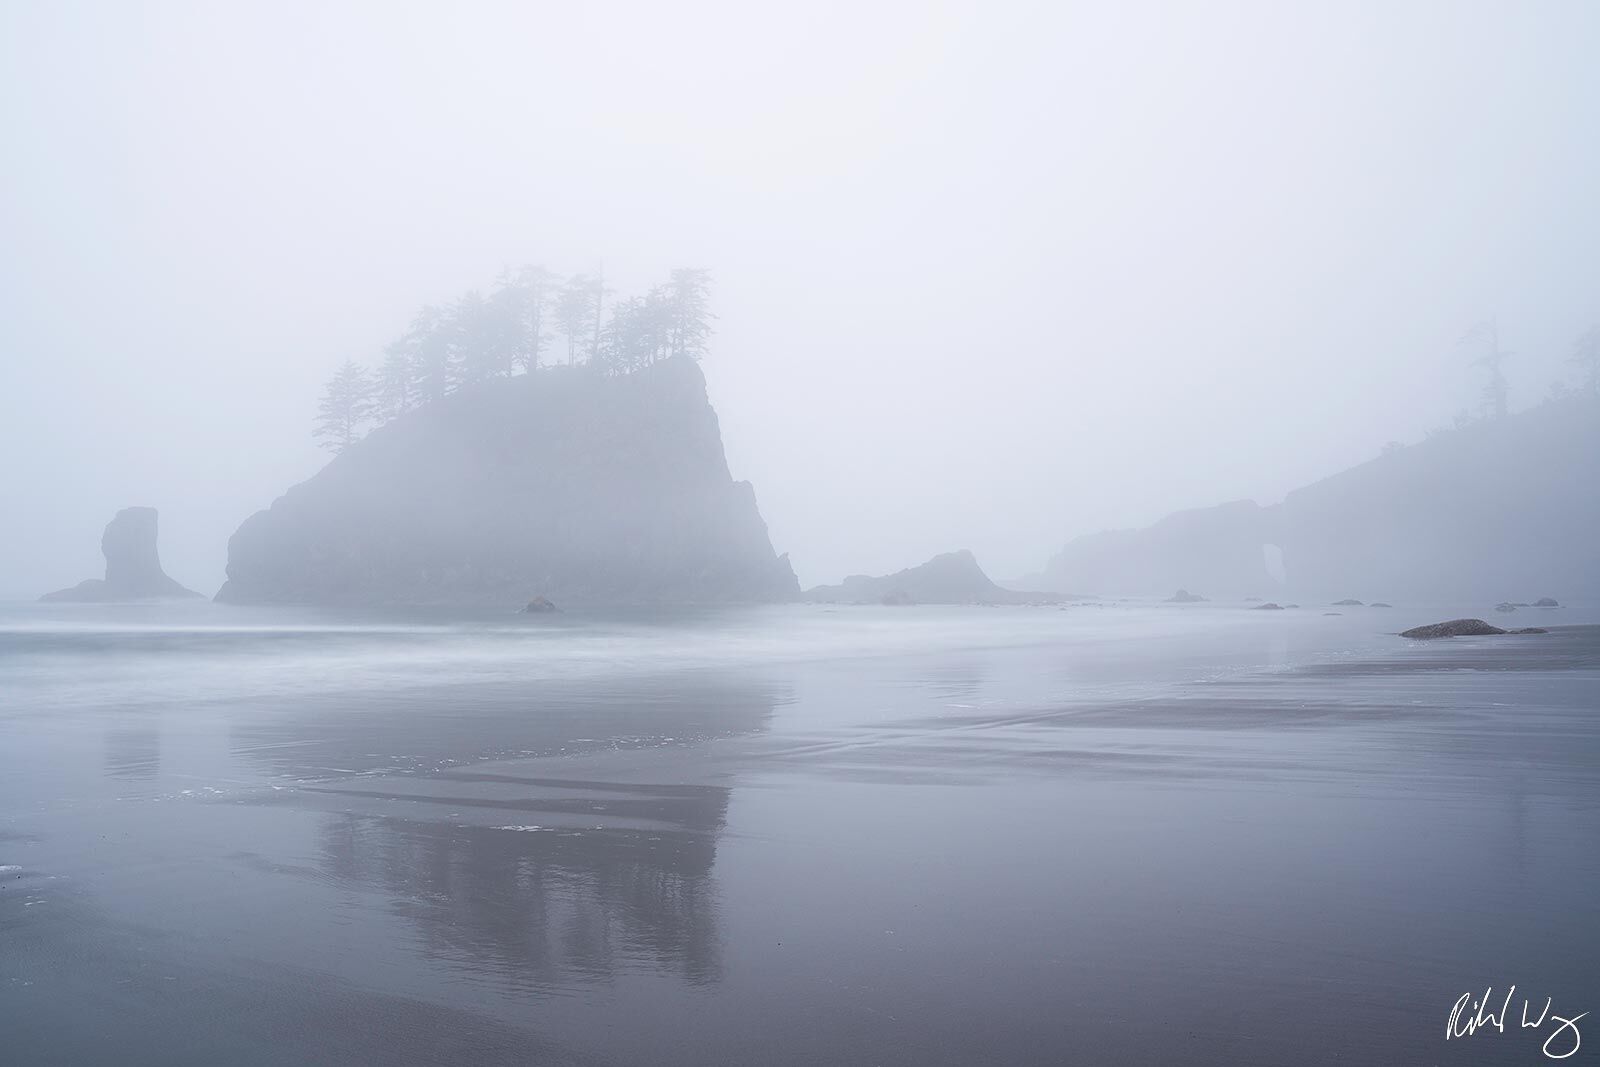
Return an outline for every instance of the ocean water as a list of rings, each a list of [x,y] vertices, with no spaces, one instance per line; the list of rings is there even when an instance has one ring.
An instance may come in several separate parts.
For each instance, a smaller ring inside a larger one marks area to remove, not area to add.
[[[1486,610],[1474,604],[1256,612],[1242,606],[1105,602],[1046,609],[811,607],[549,616],[284,611],[212,605],[0,606],[0,1063],[399,1064],[1536,1063],[1581,1041],[1575,1064],[1600,1053],[1600,1022],[1558,1023],[1600,1005],[1600,612],[1576,606],[1511,616],[1551,634],[1414,643],[1393,636],[1402,627]],[[1497,1013],[1510,988],[1512,1022],[1445,1039],[1459,997]]]

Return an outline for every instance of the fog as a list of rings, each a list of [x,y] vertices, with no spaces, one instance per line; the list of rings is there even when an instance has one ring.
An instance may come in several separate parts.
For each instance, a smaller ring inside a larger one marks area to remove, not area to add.
[[[422,304],[445,302],[518,263],[605,273],[608,286],[637,292],[680,264],[711,268],[718,328],[704,366],[734,476],[752,481],[774,541],[806,585],[894,569],[965,546],[997,577],[1033,571],[1071,536],[1242,496],[1266,502],[1476,408],[1483,378],[1458,340],[1478,320],[1499,322],[1514,410],[1534,402],[1562,375],[1573,338],[1598,320],[1599,6],[1581,4],[1077,5],[176,5],[7,3],[0,7],[0,450],[0,597],[30,597],[100,571],[99,532],[118,507],[159,507],[165,569],[188,586],[214,592],[237,524],[326,461],[309,434],[320,384],[345,357],[372,361]]]

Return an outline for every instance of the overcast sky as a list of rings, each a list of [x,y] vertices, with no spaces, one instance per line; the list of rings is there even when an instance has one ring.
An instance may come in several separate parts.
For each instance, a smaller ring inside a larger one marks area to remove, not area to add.
[[[207,593],[219,586],[232,529],[324,461],[308,434],[321,381],[344,357],[373,358],[419,307],[488,284],[503,265],[535,261],[565,272],[603,267],[618,290],[642,289],[677,264],[712,267],[719,328],[705,366],[735,477],[751,479],[774,539],[806,584],[892,570],[965,546],[998,578],[1034,570],[1070,536],[1235,497],[1269,501],[1474,407],[1481,383],[1456,339],[1478,318],[1498,317],[1516,406],[1534,402],[1561,373],[1573,338],[1600,316],[1600,3],[769,4],[87,4],[0,1],[0,597],[28,597],[100,573],[99,531],[120,506],[158,506],[168,572]]]

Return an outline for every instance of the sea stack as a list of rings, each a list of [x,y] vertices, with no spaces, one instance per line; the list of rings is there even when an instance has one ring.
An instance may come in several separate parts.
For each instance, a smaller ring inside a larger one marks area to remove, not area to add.
[[[196,597],[201,595],[184,587],[165,574],[160,564],[157,548],[158,511],[151,507],[131,507],[120,510],[104,530],[101,546],[106,562],[105,577],[88,579],[73,587],[46,594],[40,600],[51,602],[103,602]]]
[[[527,603],[530,591],[559,606],[770,602],[797,599],[800,589],[786,557],[775,554],[750,484],[732,479],[702,373],[694,359],[680,355],[619,377],[584,367],[562,367],[465,386],[390,421],[343,450],[319,472],[246,520],[229,541],[228,578],[217,599],[239,603],[499,605],[513,611]]]
[[[999,586],[984,573],[970,550],[964,549],[939,555],[922,564],[885,576],[851,575],[838,585],[815,587],[805,592],[804,599],[812,602],[869,604],[876,603],[893,606],[928,604],[1035,605],[1057,603],[1064,598],[1052,594],[1017,591]]]

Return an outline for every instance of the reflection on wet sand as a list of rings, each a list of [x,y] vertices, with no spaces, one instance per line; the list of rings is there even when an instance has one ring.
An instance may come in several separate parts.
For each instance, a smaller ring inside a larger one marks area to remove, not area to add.
[[[322,868],[329,877],[361,891],[386,895],[388,908],[414,922],[427,955],[456,960],[477,973],[492,971],[511,985],[552,988],[578,981],[605,982],[622,970],[644,968],[703,984],[719,978],[713,869],[717,834],[723,828],[730,791],[720,787],[621,787],[595,783],[571,783],[589,805],[649,810],[654,827],[596,826],[547,826],[516,820],[497,827],[348,813],[330,814],[320,830]],[[550,810],[536,801],[517,810]]]
[[[762,678],[686,673],[673,676],[467,684],[424,688],[331,693],[277,704],[264,703],[232,724],[230,742],[234,755],[271,773],[308,780],[397,771],[428,771],[490,759],[521,759],[606,750],[688,745],[767,729],[775,707],[790,700],[784,689]]]
[[[629,775],[673,773],[662,758],[713,738],[747,736],[764,730],[787,692],[765,680],[692,674],[627,680],[455,686],[441,693],[394,692],[381,703],[334,697],[268,709],[235,723],[230,737],[235,756],[294,782],[254,796],[252,803],[318,813],[317,877],[373,898],[362,902],[413,924],[424,956],[458,962],[465,971],[520,990],[604,982],[635,968],[705,984],[720,978],[713,865],[731,794],[725,785],[628,781]],[[660,753],[582,778],[539,775],[527,756],[624,752],[640,749]]]

